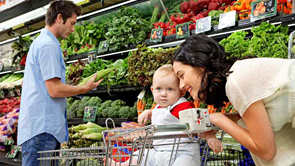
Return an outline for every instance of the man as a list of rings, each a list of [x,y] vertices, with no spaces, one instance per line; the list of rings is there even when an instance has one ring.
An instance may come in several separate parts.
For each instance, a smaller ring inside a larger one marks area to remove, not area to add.
[[[93,78],[84,86],[70,86],[65,84],[65,73],[66,67],[62,56],[62,52],[58,38],[67,38],[74,29],[76,22],[77,16],[81,15],[82,11],[80,7],[79,7],[71,1],[60,0],[51,2],[51,3],[46,15],[46,25],[39,35],[34,41],[30,47],[26,63],[26,65],[23,86],[18,129],[18,145],[22,145],[22,166],[32,166],[39,165],[37,151],[52,150],[59,148],[61,143],[68,141],[68,131],[66,117],[66,97],[85,93],[98,86],[102,80],[95,83]]]

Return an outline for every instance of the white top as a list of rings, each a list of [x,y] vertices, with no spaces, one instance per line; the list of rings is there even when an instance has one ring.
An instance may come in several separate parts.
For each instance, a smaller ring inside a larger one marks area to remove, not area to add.
[[[293,141],[295,134],[295,64],[295,60],[280,59],[272,58],[257,58],[253,59],[249,59],[237,61],[229,71],[234,71],[227,77],[226,90],[227,96],[242,117],[249,106],[259,100],[263,100],[273,130],[275,135],[277,150],[278,148],[277,154],[273,161],[265,161],[252,154],[253,159],[257,165],[263,165],[274,166],[278,165],[283,166],[291,165],[291,163],[295,163],[295,141]],[[279,138],[289,139],[284,141]],[[242,120],[239,124],[244,124]],[[245,128],[245,125],[240,125]]]
[[[226,93],[229,99],[232,103],[235,108],[239,113],[242,116],[250,105],[259,100],[263,100],[273,129],[273,131],[278,131],[282,128],[284,124],[294,121],[295,109],[295,60],[280,59],[270,58],[256,58],[254,59],[249,59],[238,61],[233,65],[230,71],[234,71],[227,77],[226,89]],[[293,122],[293,128],[295,128],[295,122]]]

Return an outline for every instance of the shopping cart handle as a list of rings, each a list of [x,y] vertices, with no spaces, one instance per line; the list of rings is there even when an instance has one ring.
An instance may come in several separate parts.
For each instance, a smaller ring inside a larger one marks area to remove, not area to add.
[[[180,131],[187,131],[189,130],[189,126],[186,124],[174,124],[170,125],[154,125],[154,128],[156,132],[165,132]]]
[[[192,133],[200,133],[212,130],[213,129],[213,125],[210,121],[209,115],[209,111],[207,109],[193,108],[191,109],[184,110],[180,112],[179,111],[179,115],[180,123],[189,126],[189,128],[188,130]]]

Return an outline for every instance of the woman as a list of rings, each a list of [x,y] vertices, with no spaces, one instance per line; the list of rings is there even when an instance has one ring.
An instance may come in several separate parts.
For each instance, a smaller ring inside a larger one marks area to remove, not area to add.
[[[270,58],[258,58],[239,60],[227,57],[223,47],[212,39],[202,35],[195,35],[186,39],[186,41],[180,45],[173,58],[173,65],[175,73],[180,80],[180,88],[188,91],[195,100],[200,100],[208,104],[214,104],[215,107],[222,106],[223,101],[230,101],[240,115],[228,117],[220,113],[215,113],[210,115],[211,122],[226,132],[248,149],[251,153],[256,165],[263,165],[286,166],[295,163],[295,87],[295,60],[278,59]]]

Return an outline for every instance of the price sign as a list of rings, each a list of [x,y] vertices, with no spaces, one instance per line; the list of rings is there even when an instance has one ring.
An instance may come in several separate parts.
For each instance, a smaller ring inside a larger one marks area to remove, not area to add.
[[[145,90],[142,90],[138,96],[137,98],[141,100],[142,100],[146,92]]]
[[[231,11],[226,13],[220,14],[219,18],[219,22],[218,29],[221,29],[229,27],[235,26],[236,20],[236,11],[234,10],[235,11]]]
[[[270,17],[275,16],[277,13],[277,1],[275,0],[259,0],[257,1],[253,1],[251,6],[252,6],[251,14],[251,18],[250,21],[253,22],[257,20],[259,20]]]
[[[108,49],[109,45],[108,45],[107,41],[101,41],[99,44],[98,51],[96,52],[101,53],[108,51]]]
[[[197,20],[196,21],[196,29],[195,33],[197,34],[209,31],[211,30],[211,16],[210,16]]]
[[[95,50],[88,52],[88,62],[90,63],[96,60],[97,55],[97,51]]]
[[[163,29],[152,29],[151,33],[150,42],[162,42],[163,34]]]
[[[11,151],[7,153],[6,157],[9,158],[15,158],[17,154],[21,149],[21,147],[20,146],[16,146],[12,145],[11,147]]]
[[[189,26],[189,24],[187,23],[182,24],[176,25],[176,38],[178,39],[186,37],[190,35]]]
[[[288,59],[294,59],[295,57],[295,31],[294,31],[290,34],[289,38],[288,47]]]
[[[86,106],[84,110],[84,116],[83,121],[90,121],[94,122],[96,118],[97,107],[95,106]]]

